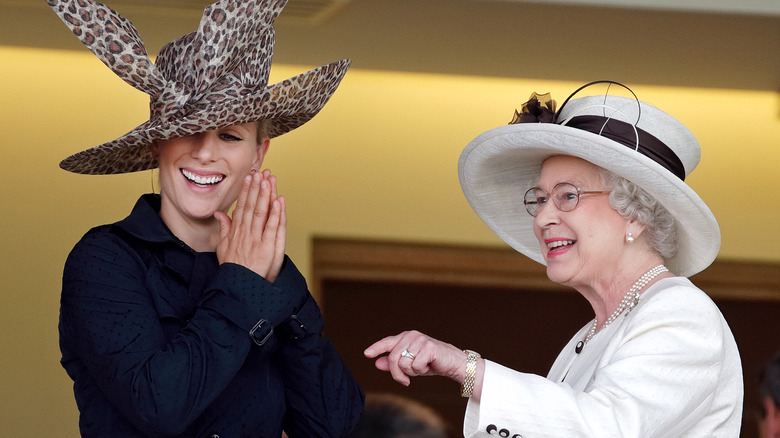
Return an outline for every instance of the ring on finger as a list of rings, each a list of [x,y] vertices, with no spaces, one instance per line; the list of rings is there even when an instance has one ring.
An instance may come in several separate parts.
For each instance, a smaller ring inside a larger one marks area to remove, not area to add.
[[[413,360],[415,359],[415,355],[410,352],[406,349],[405,349],[401,352],[401,356]]]

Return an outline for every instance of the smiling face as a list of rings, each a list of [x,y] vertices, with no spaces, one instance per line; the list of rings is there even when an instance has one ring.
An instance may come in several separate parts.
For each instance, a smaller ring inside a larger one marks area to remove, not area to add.
[[[607,267],[618,267],[625,250],[624,240],[627,221],[610,206],[607,193],[581,197],[576,208],[567,212],[560,211],[553,202],[547,202],[544,207],[538,210],[534,219],[534,232],[539,242],[542,253],[547,263],[547,274],[552,281],[576,288],[583,285],[590,286],[596,284]],[[604,190],[599,167],[581,159],[568,156],[553,156],[544,161],[538,187],[550,193],[557,184],[565,182],[570,183],[584,191],[597,191]]]
[[[261,165],[269,144],[267,137],[258,145],[257,124],[249,123],[206,132],[185,137],[159,141],[152,146],[152,153],[158,157],[159,167],[160,191],[162,200],[161,217],[173,231],[182,223],[212,222],[216,211],[226,212],[238,196],[244,179],[252,169],[258,169]]]

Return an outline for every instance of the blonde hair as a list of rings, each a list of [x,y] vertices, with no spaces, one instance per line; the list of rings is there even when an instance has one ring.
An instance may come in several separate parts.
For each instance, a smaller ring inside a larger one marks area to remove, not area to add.
[[[257,143],[260,145],[265,137],[270,137],[269,133],[270,129],[270,119],[263,119],[255,122],[257,130]]]

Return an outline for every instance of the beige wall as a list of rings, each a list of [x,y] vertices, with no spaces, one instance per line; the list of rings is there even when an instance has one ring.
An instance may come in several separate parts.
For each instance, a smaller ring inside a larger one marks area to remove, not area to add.
[[[146,96],[117,79],[88,51],[66,52],[0,47],[0,76],[3,195],[1,273],[6,301],[0,310],[1,338],[0,434],[11,436],[77,436],[77,415],[69,380],[58,363],[57,324],[59,283],[63,262],[70,248],[89,227],[125,217],[140,193],[149,192],[153,178],[149,173],[101,177],[73,175],[58,169],[57,162],[66,155],[117,137],[147,119]],[[288,198],[290,221],[289,253],[308,274],[311,237],[317,235],[466,244],[502,245],[472,213],[460,191],[455,167],[461,148],[480,132],[505,123],[532,91],[550,92],[560,101],[579,84],[538,79],[508,79],[391,73],[353,69],[324,111],[306,127],[273,141],[267,165],[279,176],[281,190]],[[776,232],[780,207],[778,164],[780,160],[780,104],[777,93],[735,90],[671,88],[630,84],[641,99],[654,103],[684,121],[699,138],[703,151],[702,164],[688,180],[712,209],[722,226],[723,242],[720,257],[780,262],[780,233]],[[271,80],[280,80],[303,71],[309,67],[275,66]]]

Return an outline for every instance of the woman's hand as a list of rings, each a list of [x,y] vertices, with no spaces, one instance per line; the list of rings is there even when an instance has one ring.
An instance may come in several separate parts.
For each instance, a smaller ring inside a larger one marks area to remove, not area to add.
[[[286,230],[287,224],[285,198],[277,194],[277,184],[276,177],[271,175],[270,170],[265,170],[261,173],[256,173],[247,176],[244,182],[231,218],[219,211],[215,215],[220,224],[220,241],[217,247],[217,256],[220,263],[235,263],[249,268],[272,283],[277,277],[283,264],[286,241]]]
[[[377,358],[375,364],[378,369],[390,372],[394,380],[406,386],[410,385],[410,377],[438,375],[449,377],[462,384],[465,374],[467,356],[462,350],[454,346],[435,339],[417,331],[407,331],[395,336],[389,336],[371,345],[363,353],[368,358]],[[405,351],[412,354],[413,358],[401,354]]]

